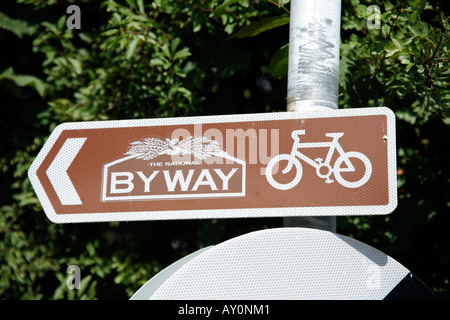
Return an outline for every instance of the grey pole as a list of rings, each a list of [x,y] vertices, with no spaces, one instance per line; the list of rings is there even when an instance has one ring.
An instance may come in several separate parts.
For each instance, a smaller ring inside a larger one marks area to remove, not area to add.
[[[291,0],[290,5],[289,59],[287,93],[287,111],[300,112],[320,110],[328,108],[338,109],[340,30],[341,0]],[[336,232],[336,216],[318,217],[284,217],[284,226],[289,227],[295,226],[313,228]]]

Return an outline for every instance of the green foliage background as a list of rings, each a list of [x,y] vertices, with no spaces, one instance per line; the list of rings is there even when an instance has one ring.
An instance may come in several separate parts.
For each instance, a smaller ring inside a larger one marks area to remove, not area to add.
[[[120,0],[56,1],[21,0],[0,2],[0,89],[1,101],[0,130],[2,140],[0,146],[0,298],[5,299],[127,299],[149,279],[169,264],[198,249],[255,230],[282,226],[282,218],[102,223],[57,225],[47,219],[27,177],[27,170],[55,126],[63,122],[76,121],[284,111],[286,103],[286,90],[289,1],[238,0],[170,0]],[[340,86],[339,108],[388,106],[397,116],[398,182],[399,206],[392,215],[367,217],[338,217],[337,232],[369,244],[396,259],[425,282],[442,298],[449,299],[450,239],[448,232],[450,221],[450,152],[449,26],[447,1],[395,0],[385,1],[343,0],[342,11]],[[66,8],[73,3],[80,5],[82,16],[82,30],[69,30],[66,26]],[[82,273],[81,290],[69,290],[66,285],[68,265],[78,265]],[[368,29],[366,23],[371,14],[366,8],[374,3],[381,9],[381,29]]]

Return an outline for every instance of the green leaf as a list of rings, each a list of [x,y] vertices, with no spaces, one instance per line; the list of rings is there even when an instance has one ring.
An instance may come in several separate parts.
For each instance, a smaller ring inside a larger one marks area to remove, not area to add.
[[[15,19],[13,19],[4,14],[5,13],[0,12],[0,28],[5,29],[12,32],[18,36],[18,37],[22,39],[23,35],[32,35],[36,29],[36,27],[34,26],[28,26],[27,22],[21,20]]]
[[[282,7],[291,1],[289,0],[279,0],[278,3],[279,7]]]
[[[266,18],[261,20],[254,22],[247,26],[243,28],[235,34],[229,37],[231,38],[242,38],[255,36],[261,33],[284,25],[289,24],[290,18],[288,15],[282,15],[278,16]]]
[[[171,51],[173,54],[176,50],[176,49],[181,42],[181,39],[180,38],[176,38],[172,41],[171,46]]]
[[[409,72],[411,68],[415,66],[415,64],[413,63],[408,63],[405,69],[406,72]]]
[[[271,59],[269,65],[267,72],[273,77],[276,78],[281,78],[287,76],[288,68],[289,43],[277,50],[277,51]]]
[[[102,33],[101,32],[101,36],[105,36],[105,37],[117,34],[119,30],[117,29],[111,29],[106,31]]]
[[[162,66],[166,63],[164,61],[159,58],[152,58],[149,63],[152,66]]]
[[[411,25],[415,25],[416,24],[419,12],[417,11],[416,11],[412,13],[409,18],[410,22]]]
[[[74,68],[74,70],[77,74],[81,74],[82,72],[82,66],[80,61],[74,58],[68,58],[69,61]]]
[[[162,51],[166,57],[171,58],[171,55],[169,47],[166,43],[165,45],[163,45],[160,47]]]
[[[140,12],[143,14],[145,14],[145,10],[143,0],[137,0],[137,4]]]
[[[231,5],[237,2],[242,1],[240,0],[225,0],[223,4],[218,6],[214,11],[213,14],[216,19],[221,15],[224,9],[230,5]]]
[[[126,59],[129,59],[134,55],[137,44],[139,40],[139,38],[134,38],[129,44],[127,48],[126,55]]]
[[[420,32],[418,26],[416,25],[407,25],[408,30],[415,36],[420,36]]]
[[[394,38],[392,38],[392,41],[395,46],[400,50],[404,49],[403,48],[403,46],[401,42]]]
[[[44,96],[46,87],[45,83],[37,77],[29,75],[25,75],[15,74],[12,67],[10,67],[0,74],[0,80],[4,79],[12,81],[18,86],[21,87],[29,86],[33,88],[38,92],[40,96]]]
[[[127,4],[131,7],[135,9],[136,8],[136,4],[134,0],[126,0]]]
[[[386,57],[388,57],[392,56],[401,50],[397,48],[391,43],[387,45],[386,46],[384,50],[386,51],[386,54],[387,52]]]
[[[185,48],[179,51],[174,54],[173,60],[183,59],[192,55],[191,54],[189,51],[189,48]]]
[[[88,276],[83,276],[80,282],[80,289],[76,292],[78,296],[80,296],[88,289],[88,285],[91,279],[92,279],[92,275],[86,275]],[[73,291],[75,290],[71,290],[68,292]]]

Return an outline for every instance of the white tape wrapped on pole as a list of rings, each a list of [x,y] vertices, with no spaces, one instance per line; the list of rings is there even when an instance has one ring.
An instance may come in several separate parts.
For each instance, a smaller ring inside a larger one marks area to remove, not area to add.
[[[287,95],[287,111],[311,111],[329,108],[334,109],[338,108],[339,73],[341,0],[291,0],[290,5],[290,22]]]

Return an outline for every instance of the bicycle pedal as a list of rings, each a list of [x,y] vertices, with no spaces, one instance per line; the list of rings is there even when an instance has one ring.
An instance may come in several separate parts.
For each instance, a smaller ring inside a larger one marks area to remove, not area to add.
[[[330,179],[329,180],[325,180],[325,183],[330,184],[334,182],[334,180]]]
[[[322,163],[323,159],[321,158],[317,158],[314,160],[320,164]]]

